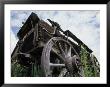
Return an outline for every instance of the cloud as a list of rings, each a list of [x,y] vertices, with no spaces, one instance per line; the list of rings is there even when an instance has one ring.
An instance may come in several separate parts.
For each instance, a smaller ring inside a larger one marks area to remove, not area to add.
[[[11,49],[11,53],[12,53],[15,47],[18,40],[18,38],[17,40],[12,30],[10,31],[11,35],[11,41],[10,39],[11,43],[11,46],[10,44],[11,48],[10,51]]]
[[[62,29],[65,30],[69,30],[80,39],[90,48],[93,50],[93,54],[97,57],[98,60],[100,60],[100,11],[82,11],[78,10],[80,11],[12,11],[11,13],[12,17],[11,15],[12,22],[11,20],[11,26],[16,27],[18,27],[18,31],[22,25],[22,22],[25,22],[27,18],[31,13],[31,12],[35,12],[39,17],[49,23],[47,20],[48,18],[57,22],[60,24]],[[14,34],[16,34],[16,30],[14,30]]]

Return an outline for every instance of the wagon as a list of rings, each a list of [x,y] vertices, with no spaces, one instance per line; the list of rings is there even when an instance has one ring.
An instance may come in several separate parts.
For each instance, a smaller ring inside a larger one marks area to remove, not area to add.
[[[71,76],[69,77],[76,76],[83,76],[81,70],[82,72],[82,66],[83,66],[81,62],[80,55],[81,45],[83,45],[89,53],[92,53],[92,50],[88,48],[85,44],[69,31],[70,30],[63,31],[58,23],[48,19],[48,22],[46,22],[38,17],[37,14],[33,13],[31,13],[31,14],[26,21],[17,34],[18,39],[19,39],[13,52],[11,55],[11,59],[13,62],[16,58],[18,62],[26,67],[31,66],[34,64],[37,66],[39,66],[41,70],[41,76],[46,77],[66,77]]]

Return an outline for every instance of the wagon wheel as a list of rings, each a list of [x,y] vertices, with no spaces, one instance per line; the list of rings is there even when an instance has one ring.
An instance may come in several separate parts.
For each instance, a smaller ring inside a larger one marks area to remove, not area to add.
[[[43,76],[49,77],[47,76],[53,77],[60,76],[58,77],[62,76],[60,77],[71,76],[75,76],[73,75],[75,71],[77,71],[78,68],[76,62],[77,62],[76,59],[78,60],[79,58],[79,56],[77,52],[76,51],[68,41],[63,39],[60,37],[54,37],[50,39],[44,47],[42,52],[41,61],[41,67],[43,72]],[[54,55],[55,53],[56,55],[56,56]],[[56,71],[58,72],[55,72]]]

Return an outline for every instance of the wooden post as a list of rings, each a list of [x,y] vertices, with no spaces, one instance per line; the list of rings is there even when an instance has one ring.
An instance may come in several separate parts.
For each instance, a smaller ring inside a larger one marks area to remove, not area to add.
[[[38,24],[36,24],[34,28],[34,32],[33,45],[36,46],[37,45],[38,37]]]

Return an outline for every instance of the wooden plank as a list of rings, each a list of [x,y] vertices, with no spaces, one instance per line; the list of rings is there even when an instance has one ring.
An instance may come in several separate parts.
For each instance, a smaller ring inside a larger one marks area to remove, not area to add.
[[[39,18],[40,17],[36,16],[38,15],[32,12],[31,14],[26,21],[17,34],[18,38],[21,39],[25,36],[23,35],[26,35],[28,32],[29,31],[34,27],[37,22],[38,24]],[[32,21],[33,24],[31,24]],[[32,28],[32,26],[33,26],[33,27]]]
[[[47,23],[45,21],[41,20],[40,19],[39,24],[43,29],[46,29],[46,31],[52,34],[54,34],[55,29]]]

